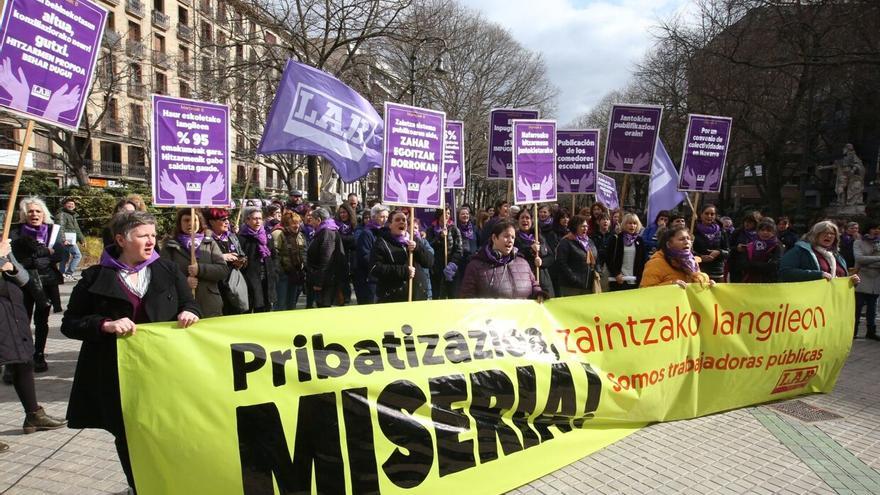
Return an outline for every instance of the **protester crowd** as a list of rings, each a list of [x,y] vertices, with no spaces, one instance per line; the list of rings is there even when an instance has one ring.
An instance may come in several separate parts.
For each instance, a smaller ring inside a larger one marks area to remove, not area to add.
[[[76,200],[66,199],[54,217],[43,200],[31,196],[20,201],[19,225],[14,226],[10,243],[0,244],[0,314],[13,332],[0,332],[0,364],[4,364],[4,382],[15,385],[26,414],[25,431],[62,427],[66,422],[47,416],[36,403],[32,374],[47,371],[46,350],[49,313],[62,311],[58,286],[76,281],[62,324],[61,333],[83,341],[68,414],[71,426],[104,428],[116,436],[120,458],[133,487],[119,405],[114,336],[134,334],[138,323],[175,320],[184,328],[206,317],[297,309],[302,296],[305,308],[451,298],[547,298],[668,285],[787,282],[851,277],[856,285],[856,330],[863,310],[867,321],[867,338],[877,340],[875,320],[880,283],[880,225],[849,222],[818,221],[802,236],[792,231],[789,217],[769,218],[754,210],[740,217],[738,226],[711,204],[700,207],[691,230],[686,217],[663,210],[645,226],[636,213],[613,211],[598,203],[574,213],[557,205],[518,208],[502,201],[482,211],[465,206],[438,211],[428,218],[378,204],[365,209],[353,193],[344,204],[331,208],[307,203],[300,191],[293,191],[286,202],[278,201],[264,207],[251,203],[238,213],[222,208],[178,210],[172,232],[160,233],[140,196],[121,199],[102,235],[105,248],[98,264],[77,275],[84,238],[77,221]],[[23,315],[34,324],[34,338],[27,327]]]

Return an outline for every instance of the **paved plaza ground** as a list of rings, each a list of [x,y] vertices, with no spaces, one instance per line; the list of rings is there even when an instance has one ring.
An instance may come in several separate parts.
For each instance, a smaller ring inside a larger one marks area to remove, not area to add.
[[[511,492],[518,494],[642,494],[646,493],[753,494],[880,494],[880,342],[857,340],[833,394],[808,396],[778,405],[816,414],[827,412],[841,417],[807,423],[767,405],[740,409],[697,419],[652,425],[586,458]],[[102,494],[123,492],[126,486],[110,435],[101,431],[64,429],[23,436],[21,429],[23,414],[13,387],[0,385],[0,440],[11,445],[10,451],[0,454],[0,494]],[[51,317],[51,330],[48,348],[50,372],[37,375],[38,398],[51,415],[64,416],[80,343],[65,338],[59,333],[60,313]],[[71,289],[71,283],[61,287],[65,298]],[[808,409],[809,404],[823,411]]]

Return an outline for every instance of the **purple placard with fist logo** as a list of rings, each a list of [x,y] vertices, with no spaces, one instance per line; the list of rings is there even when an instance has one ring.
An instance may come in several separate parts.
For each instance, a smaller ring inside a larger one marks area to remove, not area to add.
[[[557,130],[557,192],[575,194],[596,193],[596,178],[598,154],[599,130],[593,129],[589,130]]]
[[[152,95],[153,124],[152,131],[152,181],[155,206],[201,207],[226,206],[231,205],[231,191],[229,151],[229,108],[225,105],[157,95]]]
[[[72,130],[77,130],[91,84],[95,65],[100,54],[100,47],[107,11],[88,0],[7,0],[0,23],[0,105],[29,118]]]
[[[382,203],[394,205],[430,208],[440,208],[443,202],[442,191],[444,144],[444,135],[446,128],[445,113],[438,111],[385,102],[385,126]]]
[[[444,189],[465,189],[464,145],[463,138],[463,122],[446,120],[446,131],[444,143]]]
[[[678,189],[682,191],[707,192],[720,192],[732,124],[732,119],[728,117],[712,116],[689,114],[688,124],[682,159],[679,185]]]
[[[597,182],[596,201],[603,204],[610,209],[614,210],[619,208],[619,203],[618,194],[616,188],[616,179],[601,173],[597,173]]]
[[[539,119],[539,114],[538,110],[520,109],[494,109],[490,111],[489,132],[489,151],[487,173],[487,179],[509,179],[513,178],[512,159],[512,120],[517,119]]]
[[[557,200],[556,171],[556,122],[543,120],[513,120],[513,163],[515,199],[516,204],[526,204]]]
[[[662,114],[662,107],[649,105],[614,105],[610,114],[603,171],[609,172],[650,175]]]

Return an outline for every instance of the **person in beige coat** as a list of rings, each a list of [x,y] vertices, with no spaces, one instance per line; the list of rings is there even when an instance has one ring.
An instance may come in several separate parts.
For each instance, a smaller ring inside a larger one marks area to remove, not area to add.
[[[197,210],[195,223],[193,222],[190,209],[180,209],[177,213],[173,237],[167,240],[162,251],[161,256],[175,263],[186,277],[189,287],[195,290],[195,298],[202,311],[202,318],[221,316],[223,312],[223,303],[217,283],[226,279],[229,274],[229,269],[219,245],[214,241],[210,231],[206,232],[202,226],[206,225],[201,213]],[[196,247],[196,263],[192,264],[190,247],[193,242]]]
[[[880,223],[872,222],[867,225],[866,234],[853,242],[854,263],[861,281],[855,290],[856,297],[854,339],[857,335],[861,311],[865,307],[865,315],[867,332],[865,338],[873,340],[880,340],[876,331],[876,308],[878,297],[880,293]]]

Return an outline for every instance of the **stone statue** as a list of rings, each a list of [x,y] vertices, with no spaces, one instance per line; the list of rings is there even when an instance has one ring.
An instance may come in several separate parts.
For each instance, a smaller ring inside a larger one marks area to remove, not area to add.
[[[837,197],[834,204],[839,206],[862,205],[864,204],[863,198],[865,169],[862,162],[855,152],[852,144],[847,144],[843,150],[844,157],[835,161],[833,165],[819,168],[824,169],[833,168],[836,174],[835,191]]]
[[[327,160],[321,160],[320,171],[321,177],[320,202],[324,204],[333,204],[335,207],[342,203],[341,196],[338,192],[337,182],[338,183],[339,176]]]

